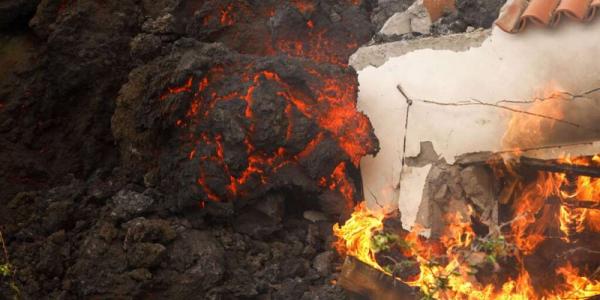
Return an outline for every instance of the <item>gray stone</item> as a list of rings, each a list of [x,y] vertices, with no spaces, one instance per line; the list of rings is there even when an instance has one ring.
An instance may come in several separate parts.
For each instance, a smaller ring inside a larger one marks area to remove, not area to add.
[[[278,222],[271,219],[263,213],[253,209],[249,209],[241,214],[237,217],[233,224],[235,231],[260,239],[270,235],[276,231],[281,229],[282,225]]]
[[[481,214],[482,221],[492,221],[496,219],[493,215],[495,211],[496,201],[494,195],[494,180],[491,173],[483,166],[468,166],[460,171],[461,184],[467,197],[475,206]]]
[[[432,23],[428,11],[424,5],[422,0],[418,0],[411,5],[406,11],[395,13],[386,21],[379,33],[388,36],[401,35],[413,32],[421,34],[430,34]]]
[[[311,210],[306,210],[308,211],[304,211],[303,216],[305,219],[315,223],[321,221],[325,221],[329,219],[327,217],[323,212]]]
[[[348,299],[344,290],[338,285],[325,284],[318,287],[311,286],[309,291],[305,292],[301,300],[343,300]]]
[[[318,271],[320,275],[324,276],[328,276],[331,272],[331,263],[335,254],[331,251],[327,251],[317,255],[314,259],[312,263],[313,268]]]
[[[156,34],[167,34],[175,32],[175,18],[170,14],[166,14],[162,16],[155,19],[149,19],[142,25],[142,29],[144,32]]]
[[[303,277],[309,269],[309,262],[301,258],[292,258],[285,260],[281,263],[280,268],[280,279],[286,278]]]
[[[152,278],[152,276],[151,272],[147,269],[143,268],[138,268],[140,269],[135,269],[129,272],[128,275],[133,279],[140,282],[148,280]]]
[[[406,12],[398,12],[393,15],[386,21],[379,33],[385,35],[400,35],[412,32],[411,31],[411,26],[410,15]]]
[[[139,268],[150,268],[159,265],[163,258],[165,257],[166,249],[163,245],[155,243],[134,243],[127,251],[127,262],[130,267]]]
[[[255,206],[256,209],[261,212],[268,216],[277,222],[281,222],[284,214],[284,200],[285,200],[283,196],[279,194],[268,194],[265,198],[260,200]]]
[[[426,7],[424,5],[422,0],[418,0],[405,11],[409,14],[411,32],[416,32],[422,34],[426,34],[430,33],[432,23],[431,18]]]
[[[490,36],[491,30],[476,30],[469,33],[453,34],[445,36],[435,37],[429,37],[407,41],[405,40],[364,47],[359,48],[350,58],[349,62],[358,72],[368,66],[380,66],[392,57],[397,57],[421,49],[445,50],[460,51],[466,51],[473,47],[479,46]]]
[[[125,219],[140,215],[148,211],[154,202],[152,198],[143,194],[134,191],[126,190],[121,190],[114,196],[113,196],[112,200],[114,207],[111,213],[111,216],[122,219]]]
[[[175,230],[168,221],[160,219],[147,219],[140,217],[123,224],[123,228],[127,229],[127,239],[132,242],[157,242],[165,244],[175,239],[176,235]]]
[[[181,233],[181,238],[172,243],[168,254],[171,267],[182,274],[177,280],[182,283],[180,288],[191,290],[204,290],[210,287],[223,278],[225,271],[225,253],[223,247],[208,231],[189,230]]]

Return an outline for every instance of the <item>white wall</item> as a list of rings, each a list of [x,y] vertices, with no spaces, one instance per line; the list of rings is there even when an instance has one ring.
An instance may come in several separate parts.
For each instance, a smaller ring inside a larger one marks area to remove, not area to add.
[[[552,30],[532,27],[525,32],[515,35],[511,35],[495,28],[489,38],[479,47],[462,52],[423,49],[390,59],[378,68],[370,66],[359,71],[359,92],[358,107],[369,116],[380,141],[381,151],[374,157],[365,157],[361,163],[366,201],[373,206],[376,199],[386,206],[398,203],[405,226],[410,227],[414,222],[419,204],[427,169],[409,168],[404,169],[401,197],[398,189],[402,152],[402,140],[404,135],[406,101],[396,88],[399,83],[411,98],[428,99],[446,103],[474,98],[490,103],[506,99],[520,99],[527,100],[538,95],[551,84],[569,92],[581,92],[600,86],[600,20],[590,24],[582,24],[566,21]],[[477,106],[443,106],[416,102],[411,108],[409,119],[406,156],[416,156],[419,152],[420,141],[431,141],[437,153],[451,163],[457,155],[470,152],[502,150],[502,136],[506,130],[511,112],[493,107]],[[600,130],[600,92],[595,99],[580,99],[573,103],[571,111],[583,112],[586,116],[582,117],[575,114],[567,114],[564,118],[572,118]],[[581,129],[575,129],[579,132],[568,133],[569,142],[594,138],[600,139],[598,132],[581,135]],[[586,152],[600,152],[596,144],[587,146]],[[519,109],[527,109],[526,104],[512,105]],[[576,130],[568,126],[567,130]]]

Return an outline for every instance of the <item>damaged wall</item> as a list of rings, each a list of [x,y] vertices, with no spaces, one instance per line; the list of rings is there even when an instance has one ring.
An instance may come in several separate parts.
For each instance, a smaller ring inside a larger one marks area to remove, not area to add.
[[[513,112],[527,110],[532,104],[526,102],[536,97],[543,97],[545,92],[556,90],[580,93],[600,87],[600,62],[596,59],[600,50],[600,25],[597,21],[590,24],[566,22],[551,30],[534,28],[518,35],[510,35],[494,27],[490,36],[478,47],[460,53],[450,50],[421,49],[396,57],[383,54],[394,49],[383,45],[360,49],[360,59],[354,57],[352,62],[359,70],[360,91],[358,105],[370,118],[380,142],[381,150],[376,156],[363,158],[361,165],[366,200],[373,206],[376,202],[387,207],[398,205],[402,213],[402,220],[405,228],[414,224],[430,165],[427,161],[404,169],[400,184],[401,158],[419,155],[421,142],[430,140],[439,157],[452,164],[456,156],[469,152],[506,150],[501,141]],[[562,107],[565,115],[557,119],[553,137],[538,142],[535,146],[563,144],[600,140],[600,127],[598,123],[600,96],[595,92],[573,101],[561,101],[570,97],[549,100]],[[443,49],[461,49],[460,43],[471,43],[463,36],[457,35],[454,43],[447,37],[441,40]],[[599,151],[599,143],[589,143],[579,147],[581,152],[590,154]],[[396,86],[401,85],[406,94],[414,100],[406,123],[407,102]],[[562,148],[551,151],[554,156],[566,151]],[[507,99],[525,101],[525,103],[501,102]],[[372,53],[373,61],[369,61],[368,51]],[[381,65],[381,58],[391,57]],[[406,133],[405,152],[403,146]]]

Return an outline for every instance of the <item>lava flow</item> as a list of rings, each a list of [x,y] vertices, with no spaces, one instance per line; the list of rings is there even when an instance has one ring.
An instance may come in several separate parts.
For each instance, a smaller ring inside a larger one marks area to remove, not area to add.
[[[346,14],[345,19],[338,15],[340,20],[331,21],[331,15],[327,12],[332,6],[349,8],[360,6],[363,1],[359,0],[327,1],[300,0],[278,1],[261,1],[250,5],[245,1],[227,0],[229,1],[209,1],[200,5],[200,22],[197,34],[210,37],[241,53],[265,56],[283,55],[306,58],[318,62],[342,65],[347,65],[348,58],[360,44],[367,42],[372,34],[369,22],[363,16],[356,14],[356,10],[349,9],[340,13]],[[252,28],[253,34],[248,34],[248,28]]]
[[[189,160],[199,161],[200,170],[197,182],[206,196],[204,200],[216,201],[247,196],[258,185],[268,185],[270,177],[286,165],[292,164],[313,165],[314,155],[322,156],[321,151],[335,151],[341,153],[335,157],[323,157],[334,163],[325,170],[317,170],[310,176],[325,183],[323,187],[338,191],[344,198],[349,208],[353,206],[356,189],[351,179],[347,178],[349,166],[356,168],[361,157],[373,151],[376,147],[368,119],[356,110],[356,81],[350,72],[331,75],[316,67],[308,67],[301,73],[305,82],[299,87],[280,75],[285,70],[269,69],[257,69],[251,64],[236,66],[215,66],[201,77],[189,77],[179,85],[167,87],[160,99],[166,107],[181,99],[190,99],[184,117],[176,120],[175,125],[182,131],[182,137],[189,148],[186,155]],[[235,86],[224,87],[232,81],[227,72],[228,68],[235,70],[245,70],[237,77]],[[227,122],[223,125],[213,126],[221,122]]]
[[[157,146],[162,160],[161,171],[169,188],[179,184],[175,192],[187,201],[227,201],[258,199],[270,192],[304,191],[326,203],[320,206],[332,207],[334,215],[349,214],[356,203],[360,188],[357,169],[362,156],[377,153],[378,143],[369,120],[356,106],[358,87],[356,72],[348,66],[348,56],[372,36],[373,25],[360,12],[365,9],[361,1],[262,1],[251,5],[246,1],[229,0],[225,1],[189,1],[176,11],[176,17],[187,21],[186,33],[198,39],[221,43],[202,45],[193,51],[183,42],[180,52],[174,51],[170,60],[165,60],[159,69],[176,61],[170,73],[166,73],[160,87],[148,100],[161,111],[161,127],[176,130],[174,135],[169,130],[166,144]],[[188,182],[192,172],[194,177],[193,183]],[[147,120],[140,120],[144,127]]]

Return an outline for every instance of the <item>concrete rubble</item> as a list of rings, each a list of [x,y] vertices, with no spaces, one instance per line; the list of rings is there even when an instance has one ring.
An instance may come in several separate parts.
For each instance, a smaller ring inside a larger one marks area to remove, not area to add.
[[[426,34],[430,33],[430,28],[432,24],[431,18],[426,7],[424,5],[422,0],[418,0],[411,5],[406,11],[396,13],[386,21],[379,33],[385,35],[400,35],[412,32],[423,34]]]

